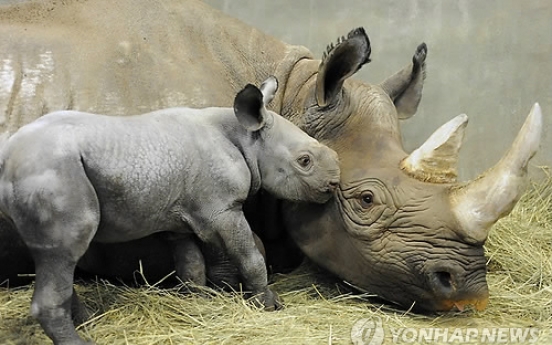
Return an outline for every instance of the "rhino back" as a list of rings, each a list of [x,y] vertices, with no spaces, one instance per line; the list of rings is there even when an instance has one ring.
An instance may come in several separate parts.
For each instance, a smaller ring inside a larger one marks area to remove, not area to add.
[[[204,111],[185,108],[175,108],[138,116],[120,117],[106,116],[75,112],[59,112],[48,115],[24,127],[13,136],[5,150],[7,157],[1,180],[10,180],[16,176],[36,176],[45,171],[54,171],[74,168],[73,161],[80,159],[86,175],[94,187],[101,209],[101,221],[96,240],[111,242],[139,238],[153,232],[178,230],[182,225],[182,220],[189,220],[188,225],[194,230],[202,226],[194,220],[227,208],[238,200],[245,200],[249,191],[251,177],[243,156],[221,130],[220,118],[234,118],[230,110],[216,110],[215,119]]]
[[[19,127],[48,112],[67,109],[109,114],[135,114],[173,106],[230,106],[236,92],[247,83],[259,82],[274,72],[288,50],[287,45],[211,8],[199,1],[190,0],[182,1],[167,0],[152,2],[144,0],[134,1],[127,0],[117,1],[97,0],[84,2],[36,2],[0,8],[0,29],[8,39],[0,42],[0,130],[14,131]]]

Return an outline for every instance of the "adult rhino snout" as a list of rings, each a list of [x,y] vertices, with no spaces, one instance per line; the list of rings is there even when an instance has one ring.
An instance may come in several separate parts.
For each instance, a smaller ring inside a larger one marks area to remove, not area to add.
[[[426,265],[426,278],[435,302],[434,310],[439,311],[450,311],[455,307],[461,312],[466,305],[472,305],[478,310],[484,310],[488,304],[489,292],[485,277],[486,271],[484,267],[473,271],[467,271],[458,265],[450,263],[436,263]]]

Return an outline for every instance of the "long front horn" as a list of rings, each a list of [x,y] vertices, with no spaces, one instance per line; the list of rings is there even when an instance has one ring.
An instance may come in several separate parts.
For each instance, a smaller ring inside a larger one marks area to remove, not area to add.
[[[487,238],[490,228],[498,219],[509,214],[525,190],[527,179],[527,168],[529,160],[534,156],[539,147],[542,130],[542,114],[539,104],[535,103],[510,149],[495,166],[488,170],[479,177],[466,185],[452,191],[451,196],[452,209],[460,224],[460,231],[465,240],[472,243],[483,243]]]
[[[442,126],[433,133],[428,140],[401,162],[401,168],[411,176],[419,180],[437,183],[449,183],[456,182],[457,174],[457,162],[459,151],[461,147],[468,118],[464,113],[457,116]]]

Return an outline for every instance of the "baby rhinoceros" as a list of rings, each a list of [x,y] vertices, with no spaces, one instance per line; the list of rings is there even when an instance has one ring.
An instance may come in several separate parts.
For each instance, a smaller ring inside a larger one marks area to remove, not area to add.
[[[303,132],[289,121],[265,108],[277,89],[277,80],[271,76],[259,89],[250,83],[236,95],[233,108],[172,108],[134,116],[108,116],[70,111],[60,111],[46,115],[18,130],[6,143],[0,153],[0,209],[12,222],[31,251],[36,266],[36,283],[30,311],[55,344],[84,344],[72,325],[72,310],[78,310],[79,302],[72,285],[75,266],[92,241],[115,242],[132,240],[163,231],[181,234],[192,234],[205,243],[221,246],[238,268],[248,291],[267,307],[274,307],[278,299],[267,286],[267,274],[263,257],[255,245],[253,235],[242,211],[242,205],[248,196],[262,188],[279,198],[324,203],[330,199],[339,182],[339,171],[337,154]]]

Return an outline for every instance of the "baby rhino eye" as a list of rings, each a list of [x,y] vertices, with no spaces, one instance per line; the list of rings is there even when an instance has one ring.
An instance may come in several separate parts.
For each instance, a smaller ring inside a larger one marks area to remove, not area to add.
[[[302,167],[305,168],[306,168],[310,166],[311,164],[311,157],[308,155],[304,155],[297,159],[298,164]]]

